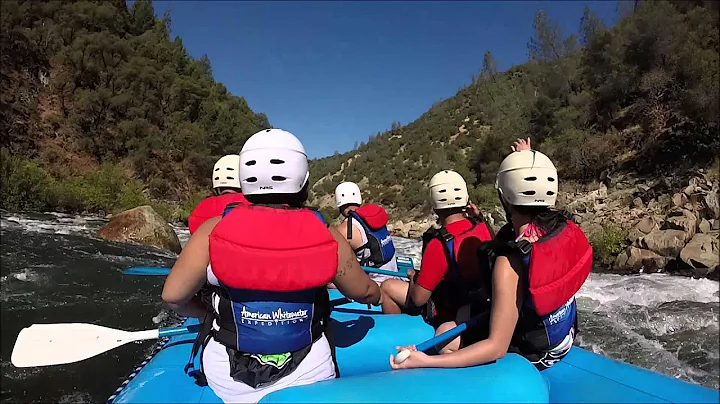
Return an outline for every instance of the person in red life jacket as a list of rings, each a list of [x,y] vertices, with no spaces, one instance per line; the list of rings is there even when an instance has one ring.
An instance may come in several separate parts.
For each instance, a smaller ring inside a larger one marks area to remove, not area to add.
[[[247,139],[240,153],[239,176],[248,204],[231,204],[222,216],[206,220],[190,238],[166,280],[161,298],[179,315],[200,318],[204,325],[193,348],[193,356],[204,345],[201,357],[203,379],[195,369],[190,373],[205,381],[224,402],[257,402],[266,394],[286,387],[309,384],[336,377],[336,370],[326,332],[329,324],[330,304],[326,284],[332,280],[344,296],[362,303],[381,305],[382,296],[379,286],[364,273],[344,237],[333,228],[328,228],[317,213],[303,206],[307,198],[309,172],[305,148],[293,134],[279,129],[267,129]],[[211,312],[193,297],[206,281],[215,286]],[[186,370],[194,368],[191,361]]]
[[[241,192],[240,180],[238,176],[239,164],[240,159],[238,155],[227,155],[220,158],[215,164],[213,168],[212,184],[215,195],[207,198],[202,201],[197,205],[188,218],[188,225],[191,236],[197,229],[197,228],[210,218],[222,215],[225,208],[228,204],[235,203],[248,203]]]
[[[337,186],[335,190],[336,204],[340,213],[345,219],[336,229],[343,234],[354,251],[360,264],[364,266],[397,272],[396,252],[391,235],[386,226],[389,220],[387,213],[383,208],[375,204],[362,205],[362,197],[358,185],[352,182],[343,182]],[[379,283],[392,277],[386,275],[370,274],[371,278]]]
[[[430,190],[432,207],[438,216],[442,227],[439,229],[431,228],[423,236],[423,248],[420,272],[408,271],[410,283],[387,279],[381,286],[386,297],[382,312],[389,314],[404,312],[415,315],[422,314],[428,323],[436,328],[442,323],[456,319],[457,312],[462,306],[471,302],[472,296],[482,291],[483,276],[489,273],[489,260],[486,255],[477,253],[481,246],[492,239],[492,232],[481,216],[472,214],[466,183],[462,176],[455,171],[445,170],[436,174],[430,181]]]
[[[410,350],[410,355],[404,362],[396,363],[394,355],[389,358],[392,369],[422,367],[467,367],[494,361],[511,352],[523,355],[540,370],[547,369],[565,357],[571,349],[577,328],[577,309],[574,297],[589,275],[592,264],[592,249],[585,235],[571,220],[571,215],[553,207],[557,198],[558,180],[556,168],[546,155],[523,147],[503,159],[496,180],[496,187],[509,222],[501,229],[492,243],[496,258],[491,273],[492,285],[490,289],[491,309],[487,311],[486,302],[474,302],[461,310],[456,321],[443,324],[437,329],[438,335],[469,319],[468,331],[440,349],[440,355],[430,356],[416,350],[413,346],[402,348]]]

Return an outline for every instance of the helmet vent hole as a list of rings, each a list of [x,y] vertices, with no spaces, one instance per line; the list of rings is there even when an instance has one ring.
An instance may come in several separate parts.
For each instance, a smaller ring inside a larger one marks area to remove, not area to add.
[[[460,200],[463,198],[459,197],[455,197],[455,200]]]
[[[215,168],[214,171],[216,172],[220,170],[219,167],[217,168]]]
[[[230,171],[234,171],[234,168],[230,167],[226,167],[226,170]]]
[[[533,176],[529,177],[524,178],[525,181],[536,181],[537,179],[537,177]]]
[[[444,189],[437,191],[440,193],[444,193],[447,191]]]
[[[246,182],[253,183],[257,182],[257,178],[255,177],[250,177],[246,179]]]
[[[454,188],[454,191],[457,192],[461,191],[461,189],[459,188]]]
[[[256,161],[254,160],[250,160],[245,163],[246,166],[252,166],[256,164]]]
[[[282,182],[286,180],[287,180],[287,178],[282,176],[273,176],[271,177],[273,181]]]
[[[549,196],[555,195],[554,194],[554,192],[552,191],[547,191],[546,195],[547,194]]]
[[[535,195],[536,193],[536,191],[532,190],[528,190],[530,191],[523,191],[522,194],[530,196],[531,195]]]
[[[213,178],[215,179],[213,180],[219,180],[220,177],[218,176]]]
[[[552,177],[548,177],[547,180],[550,182],[554,182],[555,180],[556,179]]]
[[[440,202],[445,202],[448,200],[445,198],[441,199],[440,198]]]
[[[285,162],[285,161],[278,159],[271,159],[270,162],[272,164],[284,164]]]
[[[227,176],[226,179],[229,180],[233,180],[234,178],[235,177]]]

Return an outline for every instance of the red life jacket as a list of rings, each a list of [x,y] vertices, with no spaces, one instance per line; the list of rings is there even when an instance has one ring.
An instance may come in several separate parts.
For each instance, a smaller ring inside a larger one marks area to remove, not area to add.
[[[199,203],[192,212],[188,218],[188,225],[191,236],[205,221],[217,216],[222,216],[224,210],[227,205],[233,203],[239,203],[248,204],[248,202],[241,193],[228,193],[221,195],[208,197]]]
[[[220,286],[211,286],[214,311],[206,320],[191,350],[191,358],[184,370],[202,383],[204,376],[202,372],[194,369],[194,359],[201,346],[205,346],[210,335],[216,341],[228,348],[232,378],[256,388],[290,374],[303,360],[309,352],[313,343],[321,337],[329,323],[330,303],[326,286],[334,277],[338,267],[337,243],[328,230],[322,215],[314,210],[231,203],[225,210],[209,237],[210,264]],[[262,355],[290,354],[290,358],[277,363],[267,362]]]
[[[429,242],[433,239],[437,239],[442,243],[448,264],[448,273],[445,278],[452,281],[462,281],[462,272],[457,259],[459,252],[464,240],[468,238],[475,238],[482,242],[488,242],[493,239],[493,235],[492,231],[483,218],[471,218],[466,219],[472,223],[472,227],[464,232],[456,236],[452,235],[443,227],[439,229],[430,228],[423,235],[423,246],[422,248],[423,254]],[[485,272],[489,271],[489,260],[483,258],[481,265],[487,260],[488,265],[479,269]],[[481,253],[485,254],[485,249]]]
[[[211,266],[214,274],[221,283],[231,288],[267,291],[286,292],[304,290],[324,286],[334,278],[338,267],[337,242],[317,216],[310,209],[288,209],[249,205],[241,205],[228,213],[215,227],[210,235],[209,246]]]
[[[558,232],[546,235],[536,242],[531,244],[531,251],[527,268],[528,284],[530,297],[538,315],[543,316],[551,313],[561,307],[577,293],[589,275],[592,267],[593,251],[587,238],[580,228],[571,221],[567,221],[566,225]]]
[[[360,224],[365,232],[367,238],[367,242],[354,250],[358,258],[361,265],[379,268],[395,258],[395,248],[392,240],[391,235],[386,226],[389,220],[387,213],[382,207],[374,204],[366,204],[349,213],[347,221],[347,240],[352,239],[352,221],[357,220]],[[369,250],[370,253],[368,257],[365,250]]]
[[[389,220],[387,213],[383,208],[375,204],[366,204],[354,210],[354,213],[358,215],[371,230],[379,230],[386,226]]]
[[[569,219],[560,226],[533,243],[523,240],[515,242],[512,226],[508,224],[498,232],[497,242],[492,248],[498,256],[510,253],[519,254],[524,266],[526,293],[511,343],[522,352],[529,353],[545,352],[560,343],[574,329],[577,333],[577,311],[574,297],[589,275],[592,265],[592,248],[583,232]]]
[[[494,234],[483,218],[471,217],[467,219],[473,224],[471,228],[456,236],[452,235],[443,227],[439,229],[431,228],[423,234],[423,254],[431,239],[438,239],[442,244],[446,259],[448,263],[448,271],[444,278],[433,291],[431,300],[424,310],[423,315],[428,323],[434,324],[434,318],[441,310],[444,315],[449,317],[443,320],[452,319],[458,308],[473,301],[488,301],[488,294],[487,290],[491,285],[491,270],[489,252],[489,248],[481,248],[477,250],[478,267],[468,268],[461,268],[457,258],[464,241],[469,238],[475,238],[485,245],[493,240]],[[462,274],[475,273],[479,276],[467,280]]]

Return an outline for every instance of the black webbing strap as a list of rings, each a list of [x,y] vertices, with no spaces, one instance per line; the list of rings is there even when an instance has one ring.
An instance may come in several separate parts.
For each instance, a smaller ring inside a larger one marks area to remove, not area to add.
[[[197,385],[203,387],[207,386],[207,381],[203,371],[202,370],[202,359],[200,362],[200,369],[195,369],[194,364],[195,359],[200,350],[201,346],[204,349],[208,342],[211,334],[215,315],[211,314],[207,314],[194,342],[189,360],[184,369],[185,373],[194,378]]]

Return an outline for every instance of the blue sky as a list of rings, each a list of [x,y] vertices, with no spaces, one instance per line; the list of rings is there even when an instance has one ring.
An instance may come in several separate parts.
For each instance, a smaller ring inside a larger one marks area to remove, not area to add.
[[[172,21],[172,35],[180,36],[191,55],[195,57],[207,54],[211,62],[215,79],[225,84],[232,93],[245,97],[253,111],[266,113],[272,125],[292,132],[302,140],[310,157],[315,158],[349,150],[356,141],[366,141],[369,135],[388,129],[394,120],[406,124],[416,119],[436,102],[454,95],[481,68],[484,51],[490,50],[502,71],[527,59],[527,43],[533,33],[532,25],[535,11],[541,8],[569,34],[577,32],[584,6],[588,5],[609,25],[617,19],[616,1],[460,2],[322,2],[155,1],[155,14],[162,15],[170,6]]]

